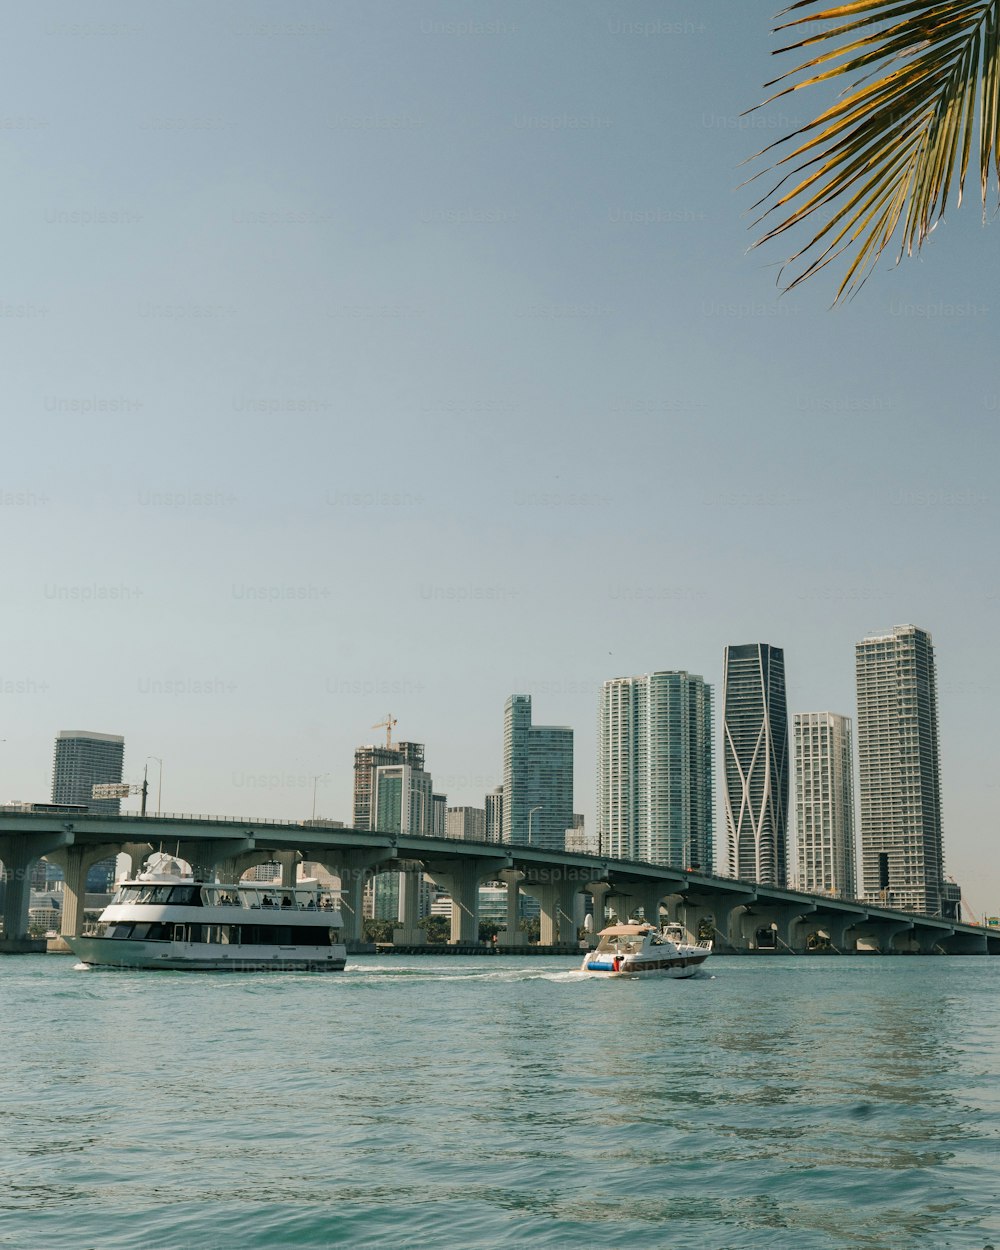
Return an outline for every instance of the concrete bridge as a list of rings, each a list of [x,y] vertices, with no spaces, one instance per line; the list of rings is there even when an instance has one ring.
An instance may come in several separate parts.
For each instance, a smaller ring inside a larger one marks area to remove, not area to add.
[[[641,910],[646,917],[657,917],[662,905],[693,939],[710,930],[719,953],[852,953],[863,949],[886,954],[1000,954],[1000,932],[954,921],[642,863],[596,856],[436,837],[379,833],[304,823],[193,816],[137,816],[0,810],[0,858],[4,866],[5,893],[0,954],[45,949],[27,935],[31,869],[41,857],[60,866],[64,875],[61,933],[65,936],[81,932],[87,870],[97,861],[119,853],[130,854],[136,867],[153,850],[163,850],[189,861],[199,873],[233,881],[255,864],[276,860],[281,864],[283,884],[293,884],[299,859],[319,863],[340,880],[346,940],[362,938],[362,902],[365,885],[376,872],[405,871],[398,943],[419,945],[425,936],[416,926],[419,876],[426,873],[453,897],[451,943],[477,943],[479,885],[498,878],[508,884],[507,945],[513,950],[525,940],[517,925],[519,892],[536,898],[541,909],[540,943],[575,948],[585,893],[592,894],[597,917],[610,905],[622,919]]]

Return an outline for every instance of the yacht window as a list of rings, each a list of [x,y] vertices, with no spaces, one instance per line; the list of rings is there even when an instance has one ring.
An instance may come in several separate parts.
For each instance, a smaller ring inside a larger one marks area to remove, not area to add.
[[[138,888],[136,896],[128,900],[138,904],[161,904],[169,901],[171,886],[143,886]]]
[[[137,923],[132,928],[131,937],[136,940],[143,940],[148,936],[151,925],[148,923]]]
[[[200,905],[201,902],[200,893],[197,887],[193,886],[176,886],[171,888],[169,895],[169,903],[177,905]]]
[[[292,940],[294,944],[317,946],[326,946],[330,945],[329,929],[317,926],[298,926],[291,929]]]

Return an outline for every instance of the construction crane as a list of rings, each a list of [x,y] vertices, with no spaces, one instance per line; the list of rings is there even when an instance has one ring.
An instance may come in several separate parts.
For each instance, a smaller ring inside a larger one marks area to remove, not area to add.
[[[968,913],[972,923],[977,926],[982,925],[983,921],[980,921],[965,897],[961,897],[960,906]],[[953,884],[958,884],[953,876],[946,873],[945,876],[947,880]],[[959,911],[959,916],[962,914]]]
[[[391,750],[391,735],[393,727],[397,724],[397,720],[392,717],[390,712],[383,721],[375,724],[371,728],[386,728],[386,748]]]

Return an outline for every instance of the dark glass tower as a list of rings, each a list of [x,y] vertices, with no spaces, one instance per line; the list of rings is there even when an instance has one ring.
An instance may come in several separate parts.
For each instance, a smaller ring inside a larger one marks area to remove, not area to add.
[[[730,872],[736,877],[774,886],[787,885],[787,821],[789,790],[788,730],[783,651],[766,643],[726,647],[724,662],[724,711],[723,744],[725,781],[725,802]]]

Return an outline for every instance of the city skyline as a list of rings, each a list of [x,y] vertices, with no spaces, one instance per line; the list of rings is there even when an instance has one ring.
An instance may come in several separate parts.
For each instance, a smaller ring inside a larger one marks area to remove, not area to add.
[[[368,744],[355,749],[353,824],[360,828],[369,827],[364,813],[371,804],[373,794],[377,794],[379,775],[385,772],[386,787],[385,812],[392,808],[388,819],[394,828],[401,822],[403,797],[397,792],[401,785],[409,793],[414,787],[407,787],[407,775],[411,773],[410,766],[400,770],[395,767],[402,760],[417,770],[412,776],[425,779],[427,793],[431,800],[430,805],[433,832],[444,834],[449,823],[447,812],[467,812],[482,822],[484,838],[486,834],[486,808],[497,804],[503,790],[503,785],[495,787],[481,797],[480,804],[463,804],[451,802],[451,795],[443,793],[431,793],[432,783],[430,776],[422,772],[425,752],[424,744],[403,740],[391,745]],[[804,866],[802,839],[802,821],[803,807],[800,799],[798,733],[798,721],[808,719],[813,720],[819,717],[829,718],[832,714],[799,713],[794,714],[796,725],[796,737],[793,746],[792,761],[796,782],[795,791],[790,797],[789,811],[795,813],[794,825],[790,825],[786,848],[786,869],[788,884],[809,890],[822,888],[810,883],[809,872]],[[508,723],[512,722],[511,710],[514,705],[520,705],[526,716],[520,717],[540,742],[552,731],[558,737],[557,750],[562,750],[565,745],[562,740],[569,734],[569,754],[572,755],[572,728],[567,726],[531,726],[531,701],[529,696],[509,696],[505,718]],[[929,651],[929,666],[933,678],[933,652],[927,632],[911,626],[896,626],[890,635],[879,634],[871,635],[854,646],[858,656],[864,644],[884,643],[903,636],[915,636],[924,640]],[[610,679],[602,684],[600,707],[604,707],[605,697],[609,689],[637,683],[648,682],[651,676],[662,678],[690,678],[686,672],[673,671],[654,674],[641,678],[624,679],[620,678]],[[783,670],[783,650],[764,644],[753,644],[750,648],[729,646],[724,649],[724,669],[730,653],[752,652],[759,657],[764,648],[773,663],[777,656]],[[409,820],[414,828],[423,823],[418,809],[428,810],[428,798],[421,793],[414,799],[412,792],[408,806],[410,810]],[[958,885],[942,884],[938,905],[946,898],[945,906],[953,905],[961,885],[960,881]],[[124,738],[118,735],[84,733],[84,737],[104,740],[123,747]],[[711,710],[711,690],[701,677],[694,676],[691,681],[703,688],[707,697],[700,706]],[[933,679],[931,685],[931,696],[934,704],[933,737],[937,753],[936,698]],[[599,789],[601,784],[601,753],[597,752],[594,773]],[[596,818],[587,828],[587,837],[597,838],[600,832]],[[720,821],[715,830],[716,847],[727,837]],[[974,901],[966,900],[966,914],[976,914],[975,885],[972,892]],[[851,723],[849,717],[834,717],[836,721],[845,723],[848,743],[851,736]],[[578,825],[586,816],[574,814],[565,829]],[[82,736],[76,731],[61,731],[60,738],[72,739]],[[938,863],[946,850],[941,843],[939,822]],[[654,854],[640,852],[639,857],[659,863]],[[731,875],[731,869],[727,864],[718,870],[724,875]],[[849,751],[848,773],[853,772],[853,761]],[[393,727],[399,722],[390,715],[386,719]],[[314,790],[322,775],[317,775],[312,778]],[[859,685],[856,696],[857,703],[861,701],[862,693]],[[466,838],[472,836],[469,830],[471,826],[464,825]],[[616,854],[612,848],[605,847],[604,853]],[[468,786],[469,778],[461,778],[462,784]],[[725,781],[720,779],[723,792],[725,788]],[[321,778],[325,781],[330,774],[324,774]],[[906,906],[916,906],[911,900]],[[935,785],[939,776],[935,771]],[[394,784],[396,790],[388,794]],[[857,872],[852,860],[852,871]],[[949,870],[949,877],[953,879],[953,873]],[[779,677],[779,686],[784,683]],[[848,813],[849,824],[852,813]],[[857,896],[863,897],[859,889]],[[836,893],[844,893],[840,888]],[[812,784],[818,784],[814,778]]]

